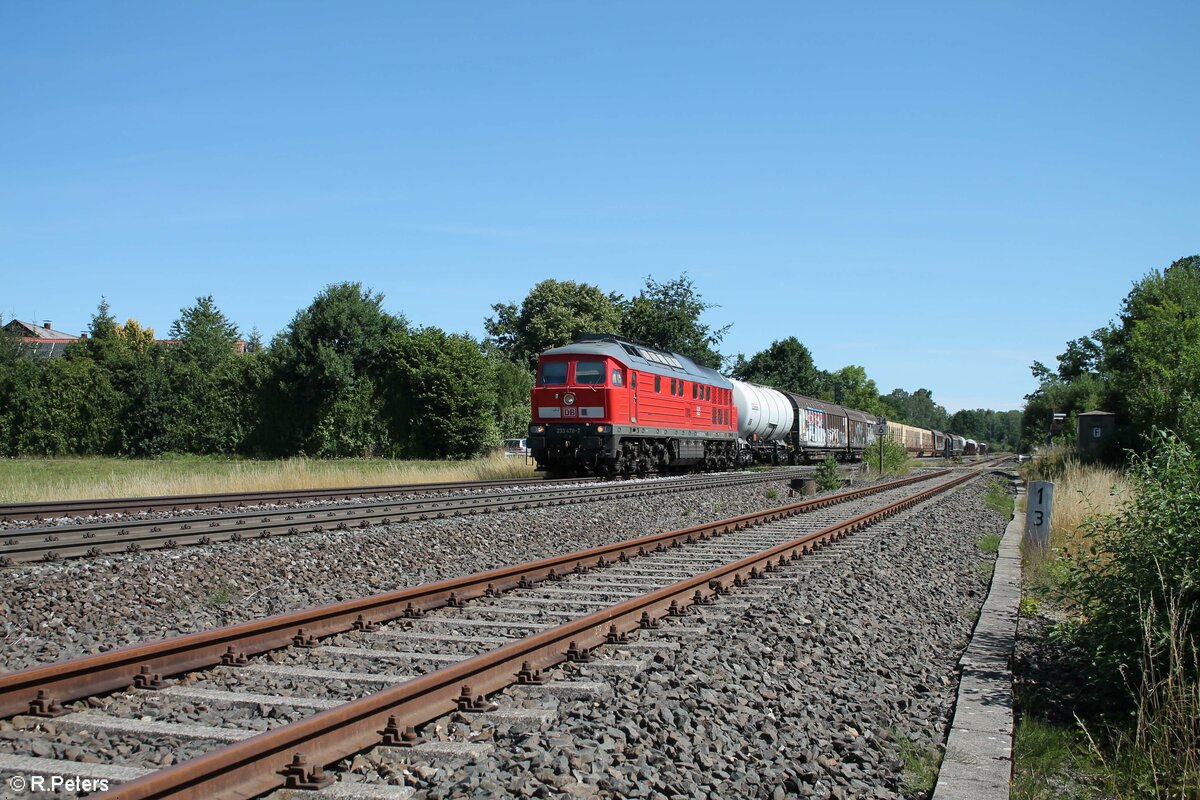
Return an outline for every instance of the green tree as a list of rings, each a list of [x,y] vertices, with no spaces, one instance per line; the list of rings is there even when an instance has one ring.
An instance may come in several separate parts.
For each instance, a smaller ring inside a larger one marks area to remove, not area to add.
[[[772,342],[770,347],[757,353],[747,361],[739,353],[731,374],[737,379],[761,384],[807,396],[816,396],[822,388],[822,373],[814,365],[811,353],[795,336]]]
[[[584,283],[546,279],[532,288],[519,307],[513,304],[497,304],[492,307],[497,314],[485,322],[486,331],[496,346],[514,362],[533,368],[540,352],[571,343],[581,332],[616,333],[621,331],[620,295],[605,294],[600,288]]]
[[[1067,343],[1067,348],[1065,352],[1057,357],[1058,365],[1058,377],[1065,382],[1075,380],[1085,375],[1098,373],[1103,363],[1104,352],[1101,342],[1106,336],[1106,331],[1099,330],[1089,337],[1082,337]]]
[[[875,380],[869,378],[864,368],[857,365],[849,365],[831,373],[824,373],[819,398],[828,402],[833,402],[868,414],[886,416],[887,408],[881,401]]]
[[[166,359],[169,393],[169,409],[166,447],[173,451],[206,454],[234,453],[244,447],[258,418],[257,393],[247,371],[251,366],[233,349],[238,337],[238,328],[216,306],[213,296],[197,297],[195,305],[183,308],[170,330],[171,337],[179,342],[169,350]]]
[[[0,315],[0,368],[4,365],[14,363],[20,354],[21,346],[20,337],[5,328],[2,315]]]
[[[87,358],[57,358],[45,361],[21,359],[4,370],[3,402],[0,406],[0,429],[5,441],[0,447],[9,455],[69,455],[107,453],[115,451],[118,434],[118,416],[111,410],[119,405],[119,399],[104,368]]]
[[[124,325],[116,328],[116,334],[130,350],[144,352],[155,346],[154,332],[153,328],[143,326],[135,319],[129,318]]]
[[[920,388],[911,394],[900,388],[894,390],[888,395],[882,397],[881,401],[887,406],[889,411],[887,415],[889,419],[918,427],[945,430],[949,424],[950,416],[944,408],[933,401],[931,390]]]
[[[265,427],[259,438],[260,446],[269,450],[325,456],[353,456],[386,451],[389,445],[381,385],[389,370],[388,343],[392,335],[406,326],[405,320],[382,310],[383,295],[364,290],[359,282],[328,285],[306,309],[301,310],[276,338],[271,349],[271,366],[274,376],[263,410]]]
[[[102,364],[114,359],[120,359],[128,349],[128,344],[118,333],[119,328],[106,297],[102,296],[98,304],[96,313],[92,315],[86,340],[81,348],[72,347],[68,348],[68,355],[73,350],[83,349],[90,358]]]
[[[1124,301],[1119,322],[1105,335],[1103,369],[1110,377],[1112,408],[1122,426],[1124,446],[1137,447],[1154,428],[1173,430],[1194,449],[1200,449],[1200,255],[1176,260],[1163,272],[1153,272],[1135,285]]]
[[[727,325],[714,329],[700,321],[701,314],[716,305],[704,302],[693,281],[684,273],[677,279],[661,284],[648,276],[641,292],[623,305],[622,330],[627,337],[641,341],[655,347],[683,354],[699,364],[713,368],[719,367],[724,357],[716,350],[731,326]]]
[[[170,331],[171,338],[178,341],[178,356],[203,368],[213,367],[232,354],[234,346],[239,337],[238,328],[216,306],[212,295],[196,298],[195,305],[182,308],[179,316],[172,325]]]
[[[951,416],[945,431],[980,441],[986,441],[993,450],[1006,449],[1017,450],[1021,443],[1021,428],[1022,412],[1016,410],[1000,412],[989,409],[962,409]]]
[[[476,455],[500,444],[500,431],[495,412],[497,406],[494,365],[477,342],[469,336],[448,334],[433,326],[410,331],[397,331],[389,337],[387,352],[392,369],[388,381],[388,416],[393,422],[393,440],[405,455],[426,458],[464,458]]]
[[[106,298],[102,297],[89,326],[88,337],[85,341],[67,348],[65,361],[90,361],[103,375],[103,385],[112,391],[108,402],[97,413],[96,425],[114,432],[104,450],[88,450],[92,453],[111,452],[129,455],[153,455],[162,451],[169,412],[166,400],[168,394],[160,354],[153,345],[153,333],[130,318],[123,327],[117,323]]]
[[[493,375],[496,400],[495,417],[498,423],[501,438],[513,438],[525,436],[531,417],[531,394],[534,378],[533,372],[523,364],[519,364],[510,360],[491,343],[485,342],[484,347]]]

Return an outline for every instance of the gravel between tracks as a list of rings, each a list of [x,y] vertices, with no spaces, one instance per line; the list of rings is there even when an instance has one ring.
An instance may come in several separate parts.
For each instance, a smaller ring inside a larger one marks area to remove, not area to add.
[[[395,589],[773,507],[795,501],[787,497],[786,482],[776,482],[610,500],[375,527],[366,530],[309,534],[6,568],[0,574],[0,671],[10,671],[122,646]]]
[[[920,507],[861,534],[861,545],[823,554],[799,570],[802,577],[769,600],[755,598],[746,611],[715,608],[708,636],[684,640],[679,652],[656,654],[650,668],[635,675],[606,675],[616,698],[612,702],[576,701],[558,703],[558,720],[546,730],[530,734],[498,729],[494,754],[472,765],[439,765],[377,751],[355,758],[353,779],[415,785],[418,798],[526,796],[688,798],[781,797],[890,798],[926,795],[904,785],[903,752],[934,754],[943,741],[956,690],[955,666],[987,591],[994,556],[982,554],[975,545],[982,534],[1001,532],[1007,521],[984,506],[987,478],[969,484],[936,505]]]

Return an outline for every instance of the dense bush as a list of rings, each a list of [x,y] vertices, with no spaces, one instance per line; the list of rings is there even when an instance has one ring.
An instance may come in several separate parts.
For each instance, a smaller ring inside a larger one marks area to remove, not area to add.
[[[464,335],[450,335],[436,328],[426,328],[411,332],[398,332],[391,337],[387,351],[391,367],[387,384],[389,413],[400,455],[412,457],[435,458],[463,458],[478,454],[482,450],[500,445],[500,432],[495,413],[497,403],[493,366],[474,340]]]
[[[883,459],[884,473],[889,474],[903,475],[909,473],[908,455],[903,445],[886,436],[883,440]],[[880,449],[879,439],[876,439],[874,443],[864,448],[864,460],[870,471],[879,473]]]
[[[87,358],[61,358],[42,364],[21,359],[7,366],[0,387],[2,394],[0,409],[0,435],[4,436],[3,449],[10,455],[64,455],[80,453],[114,453],[119,439],[119,412],[123,399],[113,387],[109,372]]]
[[[837,463],[832,456],[828,456],[820,463],[819,463],[814,471],[814,476],[818,489],[822,491],[831,491],[840,488],[842,484],[842,478]]]
[[[1144,649],[1144,624],[1152,617],[1157,627],[1150,632],[1155,643],[1170,640],[1169,617],[1161,612],[1176,604],[1185,623],[1184,635],[1195,646],[1200,628],[1200,455],[1173,434],[1155,433],[1156,443],[1144,456],[1133,457],[1129,474],[1133,487],[1132,499],[1115,515],[1092,518],[1084,523],[1087,545],[1069,564],[1062,591],[1075,613],[1072,622],[1064,625],[1064,632],[1087,654],[1099,686],[1120,695],[1131,671],[1137,671]],[[1194,680],[1197,666],[1193,661],[1186,667]]]

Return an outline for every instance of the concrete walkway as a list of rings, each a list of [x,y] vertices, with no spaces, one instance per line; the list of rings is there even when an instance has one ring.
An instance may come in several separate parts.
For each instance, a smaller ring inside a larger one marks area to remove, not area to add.
[[[960,660],[961,677],[955,713],[947,741],[946,751],[934,792],[934,800],[1009,800],[1012,768],[1013,719],[1012,665],[1021,592],[1021,561],[1020,544],[1025,523],[1025,514],[1018,511],[1007,527],[1001,541],[994,576],[970,644]]]

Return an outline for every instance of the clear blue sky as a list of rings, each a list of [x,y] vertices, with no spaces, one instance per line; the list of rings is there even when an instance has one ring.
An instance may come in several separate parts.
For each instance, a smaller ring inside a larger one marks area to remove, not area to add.
[[[756,3],[160,3],[9,2],[0,4],[0,313],[79,332],[105,294],[118,318],[134,317],[164,335],[181,307],[206,293],[245,331],[256,325],[269,338],[331,281],[362,281],[413,322],[481,335],[492,302],[517,301],[541,278],[573,279],[634,295],[649,274],[664,282],[687,270],[713,308],[705,321],[733,325],[723,350],[751,354],[791,334],[807,344],[823,369],[861,363],[883,389],[928,387],[946,407],[1016,408],[1033,385],[1028,366],[1111,319],[1134,280],[1200,248],[1200,3]]]

